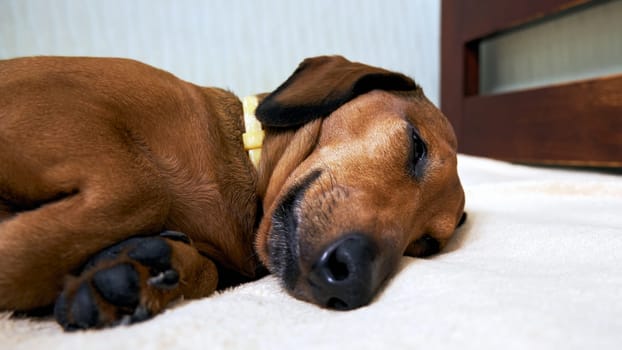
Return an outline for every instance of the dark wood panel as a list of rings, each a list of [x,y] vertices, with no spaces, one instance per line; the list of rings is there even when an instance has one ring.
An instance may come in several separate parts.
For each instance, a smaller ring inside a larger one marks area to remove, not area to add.
[[[479,41],[471,41],[465,45],[464,50],[464,83],[463,81],[464,86],[463,95],[467,96],[471,96],[479,94],[479,77],[480,73],[479,62]]]
[[[503,30],[509,29],[560,11],[569,8],[589,2],[589,0],[514,0],[510,1],[490,0],[452,0],[458,8],[457,9],[462,16],[462,24],[461,39],[465,42],[482,38]]]
[[[464,89],[463,45],[460,39],[462,17],[460,12],[461,2],[456,0],[443,0],[441,10],[442,14],[441,27],[441,109],[445,115],[449,118],[459,139],[461,132],[462,106],[464,94],[463,87]]]
[[[598,166],[622,166],[622,74],[603,78],[498,95],[467,97],[464,102],[464,122],[462,126],[462,138],[460,142],[460,152],[514,161],[565,164],[578,164]]]
[[[601,0],[442,0],[441,39],[441,109],[452,123],[458,137],[460,152],[512,161],[589,166],[611,166],[622,167],[622,75],[498,95],[478,96],[479,63],[478,46],[481,39],[496,33],[545,16],[553,15],[564,9],[588,3],[596,3]]]

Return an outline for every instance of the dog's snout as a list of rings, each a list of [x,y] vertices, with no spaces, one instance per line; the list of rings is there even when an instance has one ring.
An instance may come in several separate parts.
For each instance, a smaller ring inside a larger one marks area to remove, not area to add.
[[[371,301],[381,279],[377,277],[377,248],[373,241],[364,234],[360,233],[350,233],[328,247],[313,266],[309,279],[316,302],[329,308],[341,310],[350,310],[367,304]]]

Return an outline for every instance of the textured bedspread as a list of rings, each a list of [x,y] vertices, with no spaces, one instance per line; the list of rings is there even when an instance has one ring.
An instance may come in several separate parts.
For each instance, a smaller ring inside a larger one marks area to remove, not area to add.
[[[461,176],[467,195],[468,220],[442,254],[426,259],[403,258],[399,272],[370,306],[348,312],[328,311],[292,298],[282,291],[276,279],[270,276],[201,300],[182,303],[148,322],[127,327],[65,334],[52,320],[12,319],[8,313],[0,313],[0,349],[299,349],[622,349],[622,177],[591,172],[528,167],[460,155],[459,159]]]

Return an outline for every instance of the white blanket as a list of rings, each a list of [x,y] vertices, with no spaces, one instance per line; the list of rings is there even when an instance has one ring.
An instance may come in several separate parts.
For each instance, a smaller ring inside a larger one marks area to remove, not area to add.
[[[328,311],[288,296],[272,276],[197,301],[185,302],[142,324],[103,330],[65,333],[51,320],[12,319],[8,313],[0,313],[0,349],[11,349],[308,349],[622,349],[622,177],[578,170],[574,171],[521,166],[461,155],[459,159],[461,177],[466,190],[468,219],[444,252],[428,259],[403,258],[400,270],[371,305],[349,312]]]

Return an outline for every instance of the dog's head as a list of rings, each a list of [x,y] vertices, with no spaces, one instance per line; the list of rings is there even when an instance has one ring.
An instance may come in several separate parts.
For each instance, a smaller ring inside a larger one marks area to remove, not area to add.
[[[437,252],[444,246],[463,217],[464,195],[456,169],[456,140],[453,130],[444,115],[428,101],[419,87],[409,78],[404,75],[348,61],[341,57],[332,56],[306,59],[286,82],[262,101],[257,110],[257,116],[266,128],[266,139],[259,171],[259,193],[263,198],[265,213],[257,234],[256,247],[259,257],[269,270],[280,278],[285,288],[295,297],[327,307],[338,309],[353,309],[369,303],[382,285],[394,272],[401,255],[422,256]]]

